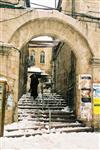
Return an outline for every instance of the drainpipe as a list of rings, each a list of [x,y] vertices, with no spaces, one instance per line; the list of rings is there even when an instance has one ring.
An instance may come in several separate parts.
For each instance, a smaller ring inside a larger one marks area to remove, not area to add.
[[[55,9],[56,7],[56,0],[55,1]]]
[[[26,6],[29,7],[30,7],[30,0],[25,0],[26,2]]]
[[[75,18],[75,0],[72,0],[72,17]]]

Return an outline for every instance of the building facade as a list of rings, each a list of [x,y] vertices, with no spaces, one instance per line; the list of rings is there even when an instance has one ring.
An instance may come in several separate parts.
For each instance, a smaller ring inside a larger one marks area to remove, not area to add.
[[[13,90],[16,98],[14,96],[14,101],[18,102],[18,98],[25,92],[22,90],[23,85],[25,85],[26,81],[23,77],[23,73],[26,77],[26,72],[27,64],[27,59],[28,55],[27,48],[27,43],[34,37],[45,35],[54,37],[65,43],[66,47],[61,47],[62,50],[57,49],[59,53],[56,54],[54,65],[56,64],[55,68],[56,72],[55,81],[55,86],[58,92],[61,84],[61,89],[67,88],[67,85],[63,84],[65,79],[65,83],[71,81],[69,79],[74,79],[72,71],[75,75],[75,92],[74,96],[76,97],[75,106],[77,119],[84,120],[88,123],[89,122],[96,128],[100,128],[100,106],[99,102],[100,98],[99,96],[100,76],[100,16],[100,12],[98,8],[100,9],[99,0],[95,1],[90,0],[86,1],[84,0],[68,1],[62,0],[61,6],[60,6],[62,13],[56,10],[50,10],[44,11],[20,9],[4,8],[0,8],[1,13],[0,20],[0,28],[1,26],[0,35],[2,35],[0,38],[1,43],[0,47],[1,51],[0,52],[2,59],[0,66],[0,74],[8,79],[8,77],[13,73],[13,69],[7,66],[11,58],[10,56],[8,62],[6,58],[5,60],[6,54],[1,50],[7,51],[15,49],[20,54],[17,58],[18,63],[16,63],[21,65],[16,70],[16,77]],[[2,66],[4,60],[4,68],[9,68],[9,76],[7,72],[3,71]],[[87,96],[87,93],[92,92],[92,93],[88,95],[92,98],[84,99],[83,95]],[[63,67],[63,76],[64,80],[62,80],[62,74],[60,77],[59,74]],[[97,94],[93,93],[93,89],[93,87]],[[63,91],[64,96],[66,93],[66,91]],[[72,63],[75,58],[75,64]],[[40,55],[44,56],[44,52]],[[76,64],[76,69],[73,68]],[[12,67],[14,64],[12,62]],[[68,67],[72,65],[73,67]],[[67,74],[68,79],[66,79]],[[9,86],[12,84],[10,82]],[[7,45],[10,44],[10,47]],[[67,61],[66,58],[66,54],[67,56]],[[88,103],[85,101],[88,100]],[[67,10],[67,14],[65,13]]]
[[[42,74],[41,79],[43,78],[47,80],[44,81],[50,80],[48,79],[51,79],[52,73],[52,65],[51,67],[52,63],[51,65],[52,55],[52,47],[42,47],[38,45],[38,46],[36,49],[33,45],[33,47],[29,47],[29,57],[28,66],[29,70],[32,69],[30,70],[32,71],[28,71],[28,75],[27,78],[28,76],[27,87],[27,91],[29,91],[30,87],[30,77],[32,73],[34,73],[39,74],[38,70],[37,71],[36,73],[36,69],[39,69],[40,69],[41,73],[39,73]],[[35,67],[35,71],[34,69]]]
[[[100,81],[97,76],[97,74],[100,75],[99,65],[100,63],[100,45],[99,41],[100,35],[100,1],[98,0],[93,1],[91,0],[86,0],[88,1],[82,0],[71,0],[65,1],[67,0],[61,0],[59,4],[60,4],[59,7],[60,11],[64,13],[66,15],[72,16],[74,18],[79,22],[83,29],[83,32],[85,32],[86,36],[89,41],[91,41],[91,46],[94,50],[92,51],[94,56],[91,62],[93,64],[92,77],[92,82],[93,82],[90,89],[95,90],[95,86],[97,86],[98,92],[98,96],[92,93],[94,95],[91,95],[92,103],[92,109],[91,107],[93,117],[94,119],[93,124],[99,128],[100,128],[99,124],[100,120],[99,118],[100,112],[100,105],[99,107],[100,99],[100,95],[99,97],[100,89]],[[67,60],[62,58],[62,53],[64,53],[64,48],[62,48],[61,52],[59,53],[58,57],[56,57],[55,61],[54,59],[56,71],[55,76],[55,85],[57,86],[56,91],[58,87],[58,92],[59,90],[62,85],[65,85],[65,90],[65,91],[60,92],[63,94],[61,95],[64,95],[63,92],[67,93],[65,95],[69,104],[68,92],[67,92],[68,88],[66,86],[68,86],[67,84],[64,84],[64,78],[62,81],[62,77],[58,77],[56,76],[60,74],[59,68],[64,68],[65,65],[68,68],[71,64],[71,58],[69,61],[69,57],[70,56],[71,56],[70,52],[70,48],[66,48],[65,49],[68,49],[69,52],[68,53],[69,55],[66,54],[68,61],[66,62],[64,62],[64,66],[61,62],[65,61]],[[80,89],[80,94],[82,95],[83,93],[87,95],[88,91],[88,89]],[[69,75],[67,75],[67,77],[68,79],[70,75],[70,71],[71,67],[67,70],[69,71]],[[59,85],[56,85],[56,80],[60,80]],[[74,76],[72,80],[71,78],[71,82],[74,78],[74,83],[78,81],[77,80],[76,78],[76,81]],[[82,113],[84,119],[84,117],[85,113],[80,110],[81,114]],[[74,63],[75,57],[71,57]],[[75,90],[77,88],[75,87],[71,87]],[[83,102],[81,102],[85,105],[87,103]],[[65,72],[66,69],[63,69],[65,70],[61,72]],[[72,92],[70,97],[73,96]],[[75,71],[75,68],[73,68],[73,71]],[[73,97],[73,102],[75,103],[74,99]],[[75,72],[72,73],[75,74]],[[70,83],[68,83],[69,85],[70,85]],[[63,86],[62,90],[64,88]],[[82,109],[84,108],[82,107],[81,107]],[[75,93],[74,96],[75,98]],[[60,59],[60,63],[59,62]],[[69,92],[71,92],[70,90]],[[95,42],[92,42],[93,41]],[[77,62],[77,59],[76,60]],[[57,67],[58,66],[60,67]],[[72,85],[73,83],[71,84]]]
[[[52,47],[50,48],[51,47],[42,48],[44,47],[31,48],[30,46],[29,51],[29,65],[38,67],[42,70],[44,70],[47,74],[51,75],[51,65],[52,51]]]
[[[62,42],[61,41],[55,49],[54,47],[53,58],[53,73],[54,71],[53,75],[54,87],[53,87],[56,92],[61,94],[64,99],[66,99],[67,104],[70,108],[74,110],[75,108],[75,101],[76,97],[75,93],[76,79],[76,59],[74,54],[71,48],[72,47],[70,47],[66,44]]]

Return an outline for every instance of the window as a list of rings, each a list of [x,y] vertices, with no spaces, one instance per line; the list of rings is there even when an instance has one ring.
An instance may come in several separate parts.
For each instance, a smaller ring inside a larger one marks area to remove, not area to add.
[[[43,50],[40,55],[40,63],[45,63],[45,52]]]
[[[30,60],[33,66],[34,64],[35,66],[35,52],[34,49],[31,53]]]

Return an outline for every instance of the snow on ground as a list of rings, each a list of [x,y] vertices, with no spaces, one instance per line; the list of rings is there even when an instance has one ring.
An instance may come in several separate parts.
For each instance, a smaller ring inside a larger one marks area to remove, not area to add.
[[[54,133],[48,134],[39,135],[27,137],[15,138],[5,138],[7,137],[0,138],[1,150],[31,150],[39,149],[48,150],[55,150],[59,149],[64,150],[99,150],[100,148],[100,133],[86,133],[80,132],[82,133],[65,133],[59,134],[61,133],[52,134]]]

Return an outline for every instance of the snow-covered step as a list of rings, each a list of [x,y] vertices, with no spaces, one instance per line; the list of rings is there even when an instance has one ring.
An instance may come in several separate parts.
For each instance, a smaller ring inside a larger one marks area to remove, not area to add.
[[[66,132],[66,133],[73,132],[92,132],[94,130],[90,127],[68,127],[66,128],[61,128],[56,130],[56,131],[61,133]]]
[[[83,127],[85,126],[81,123],[77,122],[72,123],[74,122],[70,123],[66,123],[58,122],[44,123],[46,122],[40,123],[41,122],[38,123],[34,121],[35,122],[30,122],[30,124],[27,120],[27,122],[23,121],[21,122],[19,122],[14,125],[13,124],[8,126],[8,127],[5,128],[5,131],[10,132],[21,130],[25,130],[32,129],[36,130],[39,129],[48,129],[50,126],[51,130],[53,128],[57,129],[58,128],[75,127]]]
[[[18,106],[19,109],[32,109],[30,110],[35,109],[39,109],[50,110],[48,109],[53,110],[59,110],[63,109],[63,106],[55,107],[57,106],[48,107],[50,106],[45,107],[41,106]]]
[[[77,120],[75,119],[68,119],[70,118],[66,119],[56,118],[51,118],[51,120],[48,119],[50,118],[41,118],[35,117],[37,118],[27,118],[28,121],[32,121],[45,122],[50,122],[48,121],[55,122],[63,122],[61,123],[65,122],[67,123],[70,122],[75,122]],[[24,118],[19,118],[18,121],[20,121],[24,120]]]
[[[68,112],[64,111],[60,110],[62,111],[56,110],[40,110],[32,111],[28,109],[26,110],[22,110],[18,112],[23,113],[25,113],[26,112],[27,114],[31,114],[29,113],[34,114],[35,113],[36,114],[40,114],[38,113],[43,114],[49,114],[51,111],[51,114],[57,114],[68,115],[73,114],[72,110],[70,113],[70,111]]]
[[[49,101],[47,100],[56,101],[66,101],[62,98],[58,97],[59,98],[55,97],[57,98],[48,96],[47,97],[43,96],[44,97],[39,98],[41,97],[38,97],[34,100],[40,100]],[[31,97],[29,98],[20,98],[20,101],[30,101],[34,99]]]
[[[51,128],[60,128],[73,127],[84,127],[85,125],[81,123],[77,122],[72,122],[68,123],[67,121],[67,123],[57,122],[59,123],[55,122],[51,122],[50,125]]]
[[[20,117],[26,117],[30,116],[32,118],[39,117],[42,118],[40,117],[48,118],[49,116],[49,114],[44,114],[36,113],[38,114],[33,113],[35,114],[21,114],[17,116]],[[68,118],[75,118],[75,115],[72,114],[70,115],[56,114],[51,114],[51,118],[57,118],[58,117],[67,119]]]
[[[34,129],[36,130],[32,129],[27,129],[29,128],[25,129],[22,129],[16,130],[12,132],[5,132],[4,138],[5,137],[10,137],[10,138],[26,136],[26,137],[38,135],[46,134],[53,133],[57,133],[57,132],[61,133],[66,132],[66,133],[73,132],[90,132],[93,130],[89,127],[73,127],[61,128],[57,129],[53,128],[50,128],[50,125],[48,129],[43,129],[45,128],[41,129]]]
[[[44,104],[40,103],[36,103],[38,104],[34,103],[26,104],[28,103],[24,104],[20,104],[17,106],[21,107],[19,106],[50,106],[48,107],[53,106],[60,106],[65,107],[67,105],[65,104],[61,104],[57,103],[57,104],[52,103],[51,105],[51,103],[47,104],[43,103]]]
[[[20,121],[25,119],[29,120],[33,120],[31,121],[36,120],[37,120],[37,119],[41,121],[43,121],[50,122],[48,121],[55,122],[72,122],[76,121],[76,120],[75,116],[66,116],[68,117],[64,116],[66,117],[61,116],[57,116],[56,118],[56,116],[52,117],[51,118],[50,120],[48,116],[40,115],[42,116],[38,115],[34,116],[36,115],[32,116],[34,115],[27,116],[29,115],[22,115],[24,116],[20,116],[18,119],[19,121],[20,119]]]

